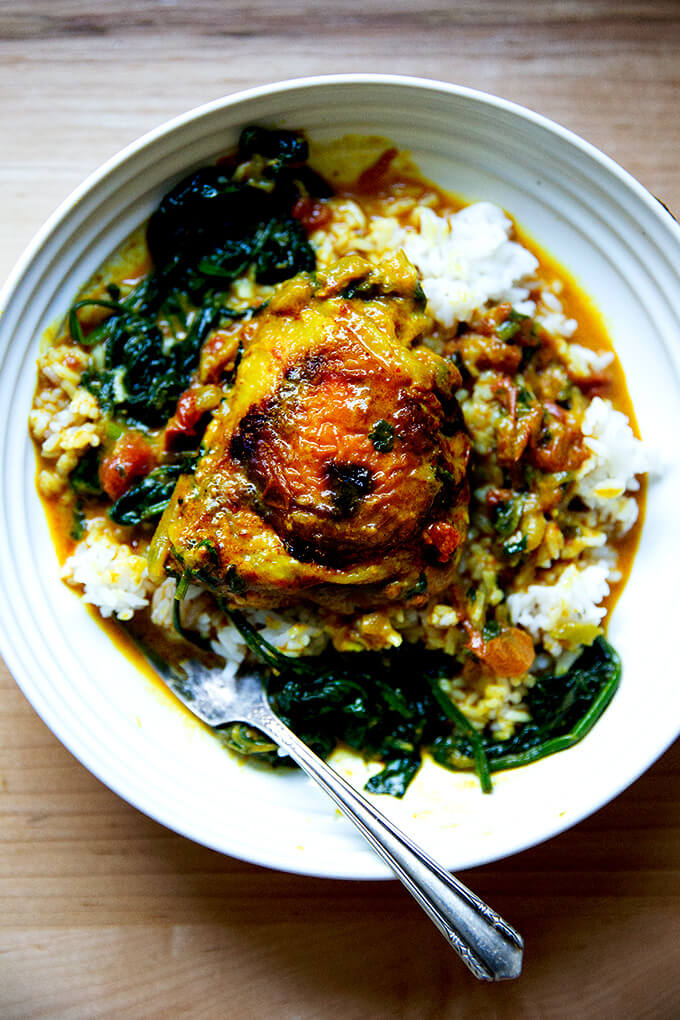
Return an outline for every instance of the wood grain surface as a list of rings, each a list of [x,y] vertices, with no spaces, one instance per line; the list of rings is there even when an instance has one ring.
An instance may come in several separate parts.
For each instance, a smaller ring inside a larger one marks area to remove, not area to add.
[[[278,874],[220,856],[170,833],[117,798],[67,753],[33,712],[5,669],[0,672],[0,1018],[184,1017],[353,1018],[677,1018],[680,1011],[680,746],[676,745],[621,797],[573,830],[508,860],[466,873],[465,880],[522,931],[527,945],[524,975],[518,982],[486,987],[470,976],[396,883],[340,883]],[[306,74],[352,71],[400,72],[457,82],[516,100],[575,130],[620,162],[671,208],[680,209],[680,6],[676,0],[568,0],[544,4],[522,0],[466,0],[462,2],[258,0],[226,1],[0,0],[0,280],[48,214],[92,169],[142,132],[191,107],[246,86]]]

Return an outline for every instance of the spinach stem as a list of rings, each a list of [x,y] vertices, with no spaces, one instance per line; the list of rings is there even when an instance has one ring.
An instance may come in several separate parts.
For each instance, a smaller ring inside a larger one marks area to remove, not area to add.
[[[466,734],[472,746],[476,769],[482,791],[487,794],[492,792],[493,788],[490,772],[489,762],[480,735],[465,716],[447,696],[442,689],[438,677],[430,680],[432,691],[438,703],[448,718],[452,720],[456,726]]]
[[[300,673],[310,674],[314,672],[310,667],[299,662],[293,657],[285,655],[264,639],[260,633],[249,623],[241,612],[227,606],[223,599],[217,598],[218,603],[223,612],[228,616],[241,635],[248,648],[259,658],[277,672],[288,670]]]
[[[570,748],[582,740],[590,731],[606,709],[619,685],[621,670],[620,661],[616,655],[614,671],[611,676],[601,689],[588,710],[568,733],[550,739],[523,752],[502,756],[492,760],[489,764],[490,771],[498,771],[516,768]],[[612,648],[609,653],[615,656]]]

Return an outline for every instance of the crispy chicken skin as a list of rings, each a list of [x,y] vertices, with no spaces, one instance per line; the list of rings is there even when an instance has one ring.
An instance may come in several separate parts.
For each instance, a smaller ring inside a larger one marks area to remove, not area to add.
[[[265,310],[242,327],[243,354],[233,384],[208,426],[195,476],[181,477],[151,546],[151,570],[182,574],[213,589],[233,606],[279,607],[308,600],[343,613],[400,603],[419,605],[451,584],[467,528],[468,489],[466,475],[469,447],[454,394],[461,380],[454,364],[413,343],[430,325],[414,269],[401,254],[375,268],[358,256],[349,256],[315,278],[303,273],[280,287]]]

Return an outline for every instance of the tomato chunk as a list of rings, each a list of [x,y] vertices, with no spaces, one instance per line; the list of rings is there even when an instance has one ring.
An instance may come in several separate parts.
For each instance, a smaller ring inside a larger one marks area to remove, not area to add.
[[[434,522],[428,526],[423,535],[425,543],[435,550],[437,560],[441,563],[448,563],[451,559],[463,538],[459,530],[447,522]]]
[[[198,437],[204,426],[207,414],[219,404],[223,395],[219,387],[211,385],[189,387],[179,398],[175,413],[168,421],[165,431],[165,450],[173,450],[190,448],[195,445]]]
[[[497,676],[508,677],[517,677],[522,676],[530,669],[535,657],[533,642],[529,634],[519,628],[513,627],[503,628],[499,635],[486,642],[480,656],[482,660]]]
[[[298,199],[293,207],[292,212],[293,218],[299,221],[307,233],[311,233],[328,223],[332,218],[332,214],[331,210],[326,203],[308,196],[303,196]]]
[[[155,465],[155,455],[150,445],[142,435],[133,431],[126,431],[116,442],[111,452],[102,459],[99,470],[100,483],[108,496],[115,501],[123,495],[134,481],[147,475]]]

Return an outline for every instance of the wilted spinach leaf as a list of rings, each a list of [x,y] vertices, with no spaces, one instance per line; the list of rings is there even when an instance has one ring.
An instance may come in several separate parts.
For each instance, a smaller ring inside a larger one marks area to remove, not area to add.
[[[621,671],[620,659],[613,647],[601,636],[589,647],[585,648],[570,669],[563,675],[548,675],[539,679],[527,695],[525,700],[532,719],[520,727],[512,738],[504,741],[494,741],[489,733],[482,736],[490,772],[518,767],[572,746],[583,738],[601,716],[617,689]],[[456,768],[462,757],[472,759],[473,751],[470,742],[455,736],[439,737],[433,747],[433,757],[441,764]]]
[[[367,759],[382,761],[384,768],[367,782],[367,790],[401,797],[419,769],[422,751],[429,750],[437,762],[451,769],[474,768],[485,792],[491,792],[490,772],[520,766],[573,745],[586,735],[605,709],[617,688],[621,663],[614,649],[602,637],[584,651],[565,675],[540,678],[527,699],[533,720],[521,726],[511,740],[497,742],[490,733],[478,733],[453,703],[440,683],[451,675],[456,663],[443,653],[408,644],[384,653],[347,653],[327,652],[316,658],[292,658],[277,651],[237,612],[224,607],[252,650],[269,667],[268,694],[280,718],[323,757],[341,742],[361,752]],[[267,756],[276,765],[282,760],[275,755]]]
[[[71,486],[79,497],[84,497],[100,496],[103,492],[99,477],[99,466],[100,452],[99,448],[90,446],[81,457],[78,463],[69,476]]]
[[[299,222],[293,219],[273,220],[265,227],[260,243],[254,253],[256,279],[259,283],[272,284],[288,278],[302,271],[314,271],[316,264],[316,257]]]
[[[179,397],[188,384],[199,360],[201,347],[210,331],[234,318],[255,313],[229,307],[226,294],[232,281],[253,265],[257,282],[273,284],[303,271],[313,271],[317,261],[300,223],[291,215],[297,199],[314,191],[331,193],[325,181],[304,165],[308,146],[302,134],[286,131],[275,132],[257,127],[244,129],[234,172],[218,166],[203,167],[184,178],[165,195],[147,225],[147,241],[155,268],[137,288],[121,302],[117,290],[108,290],[112,300],[86,299],[73,306],[69,319],[73,339],[93,349],[93,358],[81,382],[97,399],[105,414],[147,427],[159,427],[173,414]],[[109,316],[85,337],[76,312],[88,304],[108,309]],[[179,339],[171,340],[159,322],[177,323]]]
[[[116,523],[129,526],[138,524],[143,521],[154,520],[162,514],[173,493],[176,482],[180,475],[192,471],[198,455],[192,455],[181,459],[173,463],[160,465],[138,482],[132,485],[113,505],[108,512],[110,518]]]

